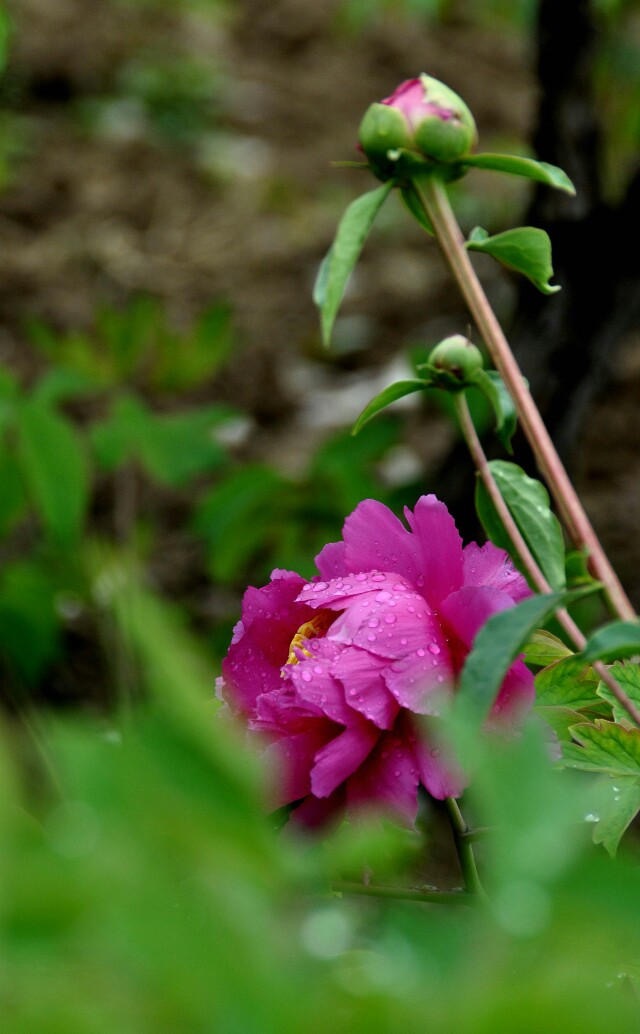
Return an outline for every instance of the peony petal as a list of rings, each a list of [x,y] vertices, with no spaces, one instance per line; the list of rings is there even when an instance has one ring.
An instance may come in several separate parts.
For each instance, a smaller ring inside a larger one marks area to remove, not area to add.
[[[533,675],[521,659],[517,659],[510,668],[503,682],[490,714],[488,724],[493,727],[505,728],[518,724],[530,709],[535,699],[535,685]]]
[[[385,602],[396,596],[405,594],[415,596],[415,590],[410,583],[398,575],[374,569],[370,571],[341,576],[327,581],[314,581],[304,584],[297,598],[299,602],[315,609],[327,608],[335,610],[343,610],[355,598],[362,595],[387,593],[377,602]]]
[[[400,818],[412,826],[415,822],[418,806],[417,793],[419,776],[412,748],[407,740],[403,723],[400,719],[396,732],[386,733],[363,765],[347,782],[347,807],[361,808],[367,805],[389,810],[396,818]]]
[[[277,689],[280,683],[280,668],[286,662],[292,637],[303,623],[313,617],[313,611],[306,605],[295,601],[305,581],[294,572],[274,571],[270,583],[259,589],[249,587],[244,594],[242,608],[242,620],[236,625],[233,642],[222,664],[222,691],[231,708],[250,714],[259,695]]]
[[[333,675],[332,670],[335,657],[341,653],[341,647],[326,640],[318,640],[312,657],[287,666],[285,670],[295,689],[299,699],[314,707],[334,721],[346,726],[353,720],[353,710],[346,704],[343,686]]]
[[[399,708],[398,704],[389,692],[380,673],[389,662],[385,659],[377,658],[367,651],[354,647],[341,649],[340,655],[334,663],[332,670],[335,677],[341,681],[348,705],[360,713],[381,729],[390,729],[395,721]]]
[[[421,589],[430,605],[436,609],[441,600],[460,587],[463,583],[462,552],[462,542],[455,523],[446,506],[433,495],[421,496],[412,512],[405,509],[405,515],[420,548],[420,571],[416,583]]]
[[[370,723],[363,720],[358,720],[354,712],[357,723],[346,729],[323,747],[315,756],[315,763],[311,771],[311,788],[314,795],[322,798],[327,797],[357,769],[372,750],[380,735],[380,731]]]
[[[315,829],[337,823],[342,818],[345,807],[345,790],[342,786],[327,798],[321,799],[310,795],[304,798],[300,804],[292,810],[289,821],[309,829]]]
[[[516,602],[528,597],[532,592],[522,574],[517,570],[506,552],[487,541],[481,548],[475,543],[468,544],[463,551],[464,585],[489,586],[505,592]]]
[[[440,628],[436,625],[437,635],[433,634],[431,639],[403,658],[396,660],[385,670],[384,677],[387,687],[401,706],[415,713],[436,715],[440,713],[444,700],[451,695],[455,679],[454,668],[450,652]]]
[[[326,544],[320,552],[315,558],[315,562],[320,575],[324,579],[330,579],[341,576],[346,575],[348,571],[345,554],[345,543],[341,541]]]
[[[327,637],[336,642],[357,646],[377,656],[392,659],[400,659],[433,641],[441,642],[441,635],[437,620],[423,597],[416,593],[406,591],[406,584],[397,583],[376,593],[369,593],[353,599],[332,625]]]
[[[426,722],[421,722],[418,736],[415,741],[414,748],[414,755],[422,784],[433,798],[440,800],[460,796],[467,784],[467,780],[448,748],[442,746],[429,728]]]
[[[346,549],[345,554],[348,570],[352,572],[361,572],[375,569],[396,573],[415,585],[420,572],[419,562],[420,554],[418,543],[389,508],[377,501],[369,499],[361,502],[346,520],[343,529],[343,537]]]
[[[263,758],[271,770],[272,784],[270,788],[270,804],[273,809],[303,798],[309,794],[311,788],[310,775],[315,756],[331,736],[335,726],[330,722],[318,720],[312,729],[294,735],[283,737],[270,745],[263,753]]]
[[[288,734],[306,730],[318,720],[324,718],[324,713],[319,707],[300,699],[291,683],[284,683],[281,679],[281,684],[274,690],[260,695],[256,701],[254,716],[248,719],[249,728],[254,731],[283,733]]]
[[[467,586],[450,595],[441,605],[440,612],[445,622],[467,649],[471,648],[475,637],[480,629],[492,615],[509,608],[513,606],[513,599],[505,591],[485,586]]]

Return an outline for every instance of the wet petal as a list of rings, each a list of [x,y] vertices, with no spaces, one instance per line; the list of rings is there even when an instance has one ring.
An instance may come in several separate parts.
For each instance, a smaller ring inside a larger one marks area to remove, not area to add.
[[[285,670],[295,689],[299,699],[316,708],[334,721],[346,726],[353,719],[353,710],[346,704],[344,688],[333,674],[332,669],[335,658],[341,651],[340,647],[325,640],[318,640],[312,657],[300,661],[296,664],[288,665]]]
[[[320,552],[315,558],[315,562],[320,575],[324,579],[329,579],[342,576],[348,573],[345,554],[345,543],[341,541],[326,544]]]
[[[332,723],[320,720],[308,731],[289,736],[283,737],[270,745],[264,752],[263,757],[271,771],[272,781],[270,800],[271,807],[276,808],[300,799],[309,794],[311,787],[310,774],[315,756],[331,735],[335,727]]]
[[[463,551],[464,585],[487,586],[506,592],[515,603],[531,595],[531,591],[523,575],[517,570],[506,552],[487,541],[482,547],[474,543],[468,544]]]
[[[314,795],[323,798],[328,796],[356,770],[372,750],[380,735],[379,730],[370,723],[356,718],[357,723],[346,729],[323,747],[315,756],[315,762],[311,772],[311,788]]]
[[[385,671],[384,676],[387,687],[399,704],[415,713],[438,715],[442,709],[443,699],[451,694],[455,679],[452,659],[447,645],[439,626],[435,625],[431,633],[431,638],[423,640],[423,644],[402,658],[394,661]]]
[[[353,572],[369,571],[373,569],[395,572],[415,585],[419,574],[419,547],[415,539],[388,507],[377,501],[369,499],[362,501],[345,521],[343,534],[346,550],[345,555],[348,569]]]
[[[407,591],[405,584],[397,583],[388,588],[353,599],[329,629],[328,637],[334,641],[359,647],[377,656],[392,659],[400,659],[433,641],[439,641],[440,632],[437,620],[422,596],[415,592]]]
[[[398,704],[389,692],[381,675],[382,671],[389,662],[385,659],[377,658],[367,651],[354,647],[342,649],[332,668],[333,674],[342,682],[347,703],[352,708],[359,712],[381,729],[391,729],[399,709]]]
[[[424,721],[420,726],[419,734],[414,746],[414,754],[420,777],[420,781],[432,797],[442,800],[448,797],[457,797],[462,793],[468,782],[459,766],[452,756],[450,749],[439,743],[434,733],[428,727]]]
[[[388,810],[411,825],[415,823],[418,805],[417,794],[419,776],[412,748],[401,727],[399,732],[385,733],[365,763],[347,782],[347,802],[349,807],[361,807],[369,805]]]
[[[420,497],[413,511],[405,509],[405,515],[419,545],[420,569],[417,583],[431,606],[437,608],[441,600],[463,584],[462,553],[462,541],[454,521],[446,506],[433,495]]]

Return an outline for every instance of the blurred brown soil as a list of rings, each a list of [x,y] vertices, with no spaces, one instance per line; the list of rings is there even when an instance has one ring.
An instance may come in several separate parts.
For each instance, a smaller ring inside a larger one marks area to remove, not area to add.
[[[465,328],[468,319],[437,254],[397,208],[392,208],[365,252],[345,305],[341,336],[348,344],[334,359],[322,355],[310,287],[344,205],[371,181],[363,173],[330,167],[334,159],[353,159],[356,128],[368,103],[389,93],[398,81],[425,70],[449,82],[473,105],[484,146],[529,138],[536,109],[530,41],[469,26],[462,13],[435,28],[388,15],[354,36],[336,30],[337,3],[313,4],[307,0],[243,1],[228,6],[224,16],[130,2],[87,3],[83,0],[11,0],[17,28],[7,89],[10,102],[25,121],[25,150],[0,198],[0,359],[28,373],[33,364],[24,322],[35,314],[57,328],[89,327],[97,305],[122,305],[140,291],[163,299],[175,324],[187,326],[212,299],[225,298],[233,305],[239,345],[237,357],[209,389],[210,397],[230,399],[256,416],[256,429],[248,449],[295,464],[318,435],[303,418],[316,383],[338,386],[345,370],[367,379],[407,346]],[[578,478],[593,517],[628,587],[640,598],[638,457],[632,428],[638,419],[640,368],[634,362],[638,341],[628,341],[627,375],[608,387],[593,409],[582,434]],[[209,61],[221,78],[215,129],[191,146],[170,146],[125,116],[103,132],[88,129],[76,113],[78,100],[115,95],[121,67],[145,55],[160,53]],[[509,188],[477,173],[472,182],[498,223],[503,212],[523,209],[528,194],[520,184]],[[480,268],[499,311],[508,320],[514,296],[510,281],[484,262]],[[442,451],[449,437],[433,430],[434,452]],[[357,333],[358,349],[348,347],[349,330]]]

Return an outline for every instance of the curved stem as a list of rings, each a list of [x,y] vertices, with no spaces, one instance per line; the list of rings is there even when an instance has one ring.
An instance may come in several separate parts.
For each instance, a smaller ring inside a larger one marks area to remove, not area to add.
[[[495,509],[529,578],[531,584],[541,593],[549,593],[553,591],[537,561],[531,552],[506,503],[495,480],[472,419],[464,392],[459,392],[454,398],[462,432],[479,475]],[[599,677],[610,689],[620,704],[627,712],[636,725],[640,726],[640,712],[602,662],[594,662],[593,667]],[[558,608],[555,612],[555,617],[577,650],[583,650],[587,639],[565,608]]]
[[[444,800],[452,830],[457,853],[465,882],[466,891],[470,894],[477,895],[480,900],[487,901],[487,895],[480,880],[475,859],[472,840],[469,835],[470,831],[462,814],[455,798],[449,797]]]
[[[471,312],[493,361],[514,401],[521,424],[533,451],[540,470],[547,482],[569,535],[578,548],[587,550],[593,575],[602,583],[611,608],[622,619],[634,621],[636,614],[603,549],[555,448],[504,334],[490,305],[467,253],[463,236],[453,213],[444,183],[434,174],[415,179],[414,185],[433,225],[438,242]]]

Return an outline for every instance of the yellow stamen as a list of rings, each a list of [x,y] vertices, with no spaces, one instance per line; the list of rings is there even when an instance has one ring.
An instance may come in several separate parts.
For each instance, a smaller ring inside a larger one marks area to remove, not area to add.
[[[303,644],[308,640],[320,637],[324,635],[337,616],[334,612],[325,609],[317,612],[311,619],[300,626],[291,641],[286,664],[297,664],[299,659],[296,650],[308,657],[312,657],[311,653]]]

